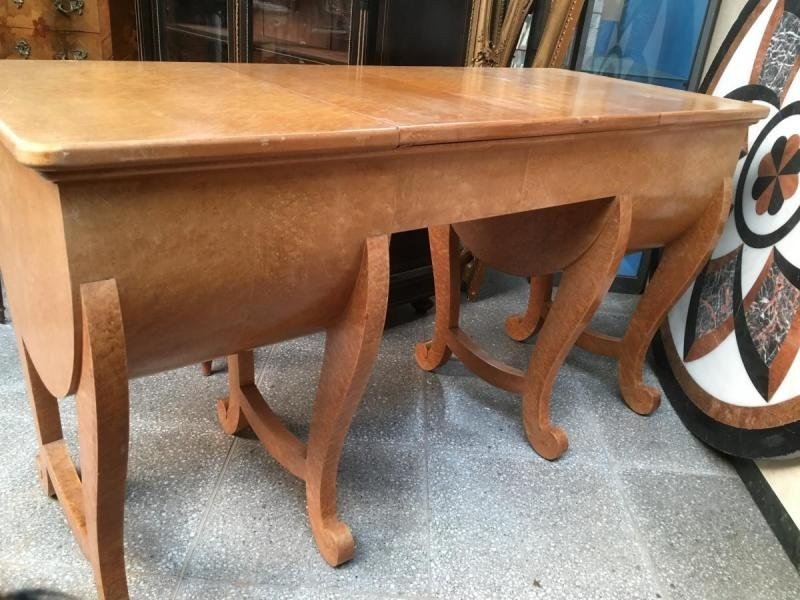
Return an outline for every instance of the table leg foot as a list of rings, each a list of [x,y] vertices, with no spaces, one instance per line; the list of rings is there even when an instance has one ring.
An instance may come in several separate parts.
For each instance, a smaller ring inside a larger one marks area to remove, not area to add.
[[[531,446],[545,459],[554,460],[563,454],[568,446],[567,437],[563,430],[550,423],[550,398],[557,374],[567,354],[588,322],[610,286],[629,239],[631,216],[631,199],[625,195],[611,201],[602,231],[589,249],[575,262],[565,269],[558,292],[537,339],[526,376],[522,410],[525,429]]]
[[[415,358],[419,366],[426,371],[434,370],[447,362],[453,353],[447,344],[448,330],[458,326],[460,305],[460,280],[461,274],[458,241],[456,234],[449,225],[429,227],[429,236],[434,278],[436,312],[433,338],[429,341],[415,344]]]
[[[311,527],[320,552],[330,565],[335,566],[352,559],[354,550],[353,537],[348,527],[337,518],[336,479],[341,451],[351,420],[363,393],[378,351],[384,323],[388,296],[388,236],[368,238],[360,271],[348,305],[339,319],[327,331],[323,363],[309,433],[305,471],[307,503]]]
[[[551,274],[545,276],[535,276],[531,277],[528,306],[524,314],[511,315],[506,319],[505,328],[508,335],[513,339],[521,342],[529,338],[541,328],[552,298],[553,278]]]
[[[218,420],[224,432],[230,435],[237,433],[248,427],[249,423],[242,409],[242,388],[246,386],[255,386],[254,365],[254,358],[251,350],[228,358],[228,376],[230,393],[228,397],[218,400],[216,407]]]
[[[709,204],[699,221],[683,235],[666,247],[658,267],[639,302],[628,326],[619,351],[619,369],[618,378],[620,390],[625,403],[636,413],[644,415],[652,413],[660,404],[660,396],[657,390],[644,384],[642,372],[647,350],[657,329],[671,308],[689,284],[698,274],[722,231],[728,216],[731,199],[730,180],[726,180]]]
[[[209,360],[210,361],[205,361],[201,363],[201,371],[203,375],[207,377],[213,374],[213,362]]]
[[[82,350],[81,373],[76,396],[79,448],[81,471],[79,475],[70,457],[62,432],[57,402],[44,385],[22,341],[23,364],[28,393],[35,419],[40,445],[37,455],[37,465],[43,489],[50,495],[55,493],[63,507],[69,524],[83,552],[92,565],[99,599],[128,599],[123,544],[123,524],[128,445],[128,385],[124,335],[117,288],[114,279],[82,285]]]

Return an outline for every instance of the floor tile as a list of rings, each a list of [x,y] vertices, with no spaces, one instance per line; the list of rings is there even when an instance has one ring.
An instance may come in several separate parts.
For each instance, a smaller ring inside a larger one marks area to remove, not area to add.
[[[79,600],[96,597],[95,589],[91,571],[88,565],[69,565],[41,563],[22,565],[0,562],[0,598],[11,600]]]
[[[431,496],[432,590],[438,598],[653,598],[654,588],[643,563],[635,538],[603,469],[589,466],[495,457],[468,457],[451,451],[432,453],[429,472]]]
[[[456,358],[425,378],[426,414],[430,445],[480,453],[492,453],[502,456],[512,455],[540,459],[528,442],[522,422],[522,401],[520,395],[498,389],[472,375]],[[607,460],[602,445],[601,434],[594,415],[588,408],[585,389],[581,381],[571,376],[568,371],[563,371],[559,376],[554,387],[551,403],[551,421],[566,431],[570,446],[560,460],[604,464]]]
[[[653,558],[656,573],[672,600],[692,599],[719,600],[737,599],[758,600],[795,600],[800,597],[800,577],[784,553],[740,480],[733,478],[635,470],[622,474],[627,494],[633,508],[637,524]]]
[[[348,439],[364,441],[386,441],[404,443],[420,442],[423,434],[423,400],[421,392],[423,373],[413,360],[413,344],[415,339],[421,339],[426,330],[420,321],[385,331],[375,367],[350,428]],[[317,334],[274,345],[259,383],[263,394],[275,412],[284,419],[288,427],[296,433],[303,436],[307,434],[324,351],[325,334]]]
[[[413,446],[400,447],[377,444],[348,443],[344,452],[338,483],[339,515],[350,527],[357,542],[354,561],[332,570],[317,553],[307,522],[303,484],[288,474],[266,455],[259,443],[248,440],[238,440],[228,470],[214,501],[215,509],[196,548],[186,574],[191,578],[297,588],[315,587],[327,589],[345,586],[347,590],[393,592],[418,590],[426,585],[428,572],[428,539],[423,451]]]
[[[225,583],[193,579],[188,579],[183,581],[176,600],[322,600],[381,600],[423,598],[423,596],[401,595],[388,594],[384,592],[376,593],[361,593],[346,589],[294,588],[283,588],[274,586],[245,584]]]
[[[211,400],[225,391],[219,383],[200,377],[198,369],[191,368],[132,381],[130,388],[131,421],[125,517],[125,544],[129,574],[158,572],[177,580],[191,541],[200,524],[232,440],[218,429]],[[14,411],[0,411],[0,426],[9,423],[0,452],[4,467],[0,472],[0,529],[3,541],[0,545],[0,559],[30,566],[29,576],[37,572],[40,564],[53,569],[85,561],[74,539],[58,502],[43,495],[39,487],[34,465],[36,446],[34,428],[24,395],[21,391],[5,399],[20,406]],[[74,398],[61,400],[65,434],[75,459],[77,450]],[[201,405],[207,393],[206,407]]]
[[[663,396],[660,407],[649,416],[642,416],[635,413],[624,404],[618,391],[612,394],[608,391],[616,388],[616,365],[613,360],[602,357],[596,357],[577,348],[572,354],[572,364],[588,361],[595,365],[588,374],[577,369],[576,376],[588,390],[587,398],[592,400],[590,405],[601,427],[610,458],[622,466],[634,466],[684,472],[706,473],[736,477],[735,472],[726,458],[697,439],[685,428],[667,400]],[[650,369],[647,365],[645,371],[645,382],[661,390]]]
[[[2,367],[0,370],[0,392],[8,391],[24,390],[24,382],[22,378],[22,371],[13,328],[9,323],[0,325],[0,364]]]

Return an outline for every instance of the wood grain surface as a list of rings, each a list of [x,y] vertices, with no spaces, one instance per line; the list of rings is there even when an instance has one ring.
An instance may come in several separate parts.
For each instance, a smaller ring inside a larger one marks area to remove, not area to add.
[[[557,69],[465,69],[461,68],[313,66],[282,65],[98,62],[67,64],[0,63],[0,141],[21,163],[48,169],[116,164],[221,159],[233,157],[331,153],[426,144],[529,137],[581,132],[722,121],[751,121],[765,115],[763,108],[746,103]]]
[[[378,351],[385,308],[388,276],[387,239],[391,233],[433,226],[441,276],[437,278],[437,328],[432,344],[418,347],[418,359],[428,369],[444,360],[452,347],[505,388],[524,393],[529,439],[544,456],[555,457],[567,446],[547,420],[547,402],[558,365],[596,303],[622,247],[674,246],[670,281],[680,283],[693,268],[710,234],[721,182],[730,177],[749,123],[763,117],[764,108],[727,100],[555,70],[315,67],[252,65],[3,61],[0,65],[0,260],[39,432],[38,467],[46,493],[56,493],[94,570],[103,597],[126,598],[122,536],[128,410],[127,379],[228,355],[232,364],[230,396],[217,406],[221,423],[232,434],[249,424],[278,463],[306,481],[309,522],[320,552],[331,565],[353,556],[354,538],[336,512],[336,473],[342,444]],[[517,272],[542,274],[567,267],[574,292],[558,296],[551,311],[563,315],[562,323],[542,330],[550,340],[528,372],[545,374],[537,383],[485,355],[476,344],[447,324],[457,324],[458,254],[453,248],[456,230],[476,246],[480,258]],[[251,348],[322,330],[327,332],[326,352],[307,445],[291,435],[254,386]],[[82,479],[66,453],[55,399],[78,392]],[[663,308],[656,304],[646,313],[656,320]],[[656,326],[643,322],[643,340]],[[675,292],[665,281],[664,298]]]

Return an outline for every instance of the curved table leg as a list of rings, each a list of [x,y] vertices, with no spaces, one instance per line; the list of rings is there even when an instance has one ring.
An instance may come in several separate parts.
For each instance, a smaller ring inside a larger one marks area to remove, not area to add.
[[[544,459],[555,460],[567,450],[568,440],[565,432],[551,423],[549,412],[551,392],[558,372],[568,353],[610,286],[629,239],[631,216],[631,199],[625,195],[615,199],[609,207],[605,224],[599,236],[588,250],[575,262],[565,269],[558,292],[539,335],[531,357],[526,377],[522,408],[524,425],[530,444]]]
[[[40,445],[37,455],[37,464],[42,485],[46,493],[57,495],[81,549],[93,567],[99,597],[103,599],[123,599],[128,598],[123,545],[123,524],[128,445],[128,385],[124,335],[117,288],[114,279],[81,285],[83,330],[82,367],[76,398],[81,472],[79,476],[63,439],[57,401],[44,386],[22,342],[20,346],[29,397],[36,423]]]
[[[290,432],[269,406],[255,385],[253,351],[244,351],[228,357],[230,396],[217,403],[218,417],[224,430],[232,435],[249,425],[269,453],[292,474],[305,481],[309,521],[320,553],[330,565],[336,566],[351,559],[354,551],[354,541],[349,528],[337,518],[336,483],[337,471],[342,448],[351,420],[361,398],[378,352],[387,309],[389,272],[388,235],[368,239],[357,280],[345,311],[327,331],[325,351],[307,445]]]
[[[524,314],[511,315],[506,319],[505,328],[508,336],[517,341],[524,341],[533,335],[542,325],[551,301],[553,285],[553,275],[531,276],[528,306]]]
[[[731,199],[730,180],[726,180],[707,207],[701,218],[682,236],[666,246],[657,270],[648,285],[633,314],[619,349],[619,387],[625,403],[636,413],[644,415],[652,413],[661,403],[657,389],[644,385],[642,374],[646,353],[654,335],[669,310],[679,298],[689,284],[698,274],[722,231],[728,216]]]
[[[415,344],[415,358],[421,368],[428,371],[436,369],[446,363],[453,353],[447,344],[448,330],[458,327],[460,304],[460,281],[461,275],[458,239],[450,225],[432,226],[428,229],[434,277],[436,313],[433,338],[429,341]]]
[[[467,299],[471,302],[477,301],[480,290],[486,275],[486,264],[478,258],[474,256],[473,261],[474,261],[472,273],[467,286]]]
[[[324,358],[310,427],[306,463],[306,492],[310,523],[319,549],[326,561],[335,566],[353,558],[354,544],[350,530],[337,516],[336,479],[341,450],[351,421],[369,378],[379,347],[387,309],[389,273],[388,235],[368,239],[360,272],[347,307],[337,322],[327,331]]]

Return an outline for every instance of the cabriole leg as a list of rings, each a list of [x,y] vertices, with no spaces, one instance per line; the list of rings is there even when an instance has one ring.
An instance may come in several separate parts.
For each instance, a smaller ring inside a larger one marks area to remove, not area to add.
[[[125,485],[127,467],[129,415],[127,370],[124,335],[117,288],[114,279],[81,285],[83,335],[81,373],[76,398],[81,473],[80,477],[70,457],[62,433],[57,401],[44,386],[22,340],[21,348],[28,393],[37,427],[40,445],[37,455],[37,464],[42,485],[47,493],[57,495],[81,549],[93,566],[98,595],[102,599],[123,599],[128,597],[123,546],[123,528]]]
[[[415,358],[421,368],[428,371],[436,369],[448,361],[452,353],[447,344],[448,330],[458,327],[460,306],[460,272],[458,239],[450,224],[428,228],[435,287],[435,321],[433,338],[429,341],[415,344]]]
[[[557,374],[569,351],[597,308],[613,279],[629,238],[631,215],[631,202],[629,197],[621,196],[612,202],[602,231],[590,248],[575,262],[565,269],[558,292],[537,339],[526,376],[523,397],[523,421],[530,445],[544,458],[554,460],[566,451],[568,444],[566,433],[550,421],[550,397]]]
[[[551,299],[553,286],[553,278],[552,275],[531,277],[529,299],[525,314],[510,315],[506,320],[505,326],[507,334],[516,341],[524,341],[533,335],[543,323]]]
[[[385,319],[388,296],[388,235],[368,239],[359,275],[346,309],[334,325],[327,330],[324,358],[310,427],[305,471],[307,503],[311,527],[319,549],[326,561],[334,566],[351,559],[354,551],[353,537],[348,526],[339,520],[337,515],[336,478],[342,447],[352,418],[364,391],[378,351]]]
[[[707,259],[727,220],[731,199],[730,181],[726,180],[707,207],[700,220],[682,236],[666,246],[657,270],[648,285],[633,314],[621,344],[618,375],[620,390],[625,402],[633,411],[644,415],[652,413],[661,403],[657,389],[644,385],[642,372],[647,350],[658,327],[689,284],[697,275]]]

